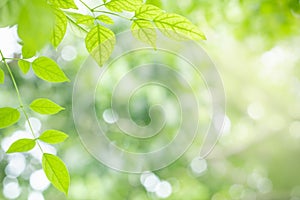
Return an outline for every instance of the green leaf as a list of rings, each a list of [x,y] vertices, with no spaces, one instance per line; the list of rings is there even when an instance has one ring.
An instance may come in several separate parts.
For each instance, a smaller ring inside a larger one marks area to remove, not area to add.
[[[0,84],[3,84],[5,79],[5,75],[3,70],[0,68]]]
[[[14,124],[19,121],[20,115],[20,114],[18,110],[13,108],[7,107],[3,107],[5,108],[0,108],[0,128],[5,128],[10,126]]]
[[[152,5],[149,5],[145,4],[135,11],[135,17],[139,19],[153,20],[153,19],[159,15],[163,14],[164,12],[164,11],[157,7]]]
[[[151,22],[143,20],[134,20],[132,24],[131,29],[133,36],[140,40],[141,41],[146,43],[149,44],[155,48],[156,46],[156,42],[157,36],[155,28]]]
[[[94,19],[95,21],[94,17],[93,17],[89,15],[85,15],[77,13],[69,13],[70,16],[74,19],[77,24],[90,25],[94,25]]]
[[[66,9],[75,8],[73,9],[78,9],[76,5],[73,0],[49,0],[50,4],[51,4],[60,8]]]
[[[51,42],[54,47],[57,47],[61,42],[65,35],[67,27],[67,18],[65,14],[60,10],[56,9],[53,9],[55,16],[55,23],[54,28],[52,33]]]
[[[34,111],[41,114],[49,114],[47,115],[55,114],[65,109],[52,101],[48,99],[42,98],[40,98],[35,100],[30,104],[30,108]]]
[[[22,48],[22,55],[24,59],[32,58],[36,53],[36,49],[33,48],[28,45],[24,44]]]
[[[59,190],[63,192],[64,192],[67,196],[70,183],[70,176],[68,170],[65,165],[63,161],[61,159],[54,155],[46,153],[43,154],[42,162],[42,166],[45,173],[50,182]]]
[[[97,16],[96,20],[97,19],[103,22],[103,23],[110,24],[114,24],[114,21],[109,17],[105,15],[101,15]]]
[[[18,23],[18,34],[24,44],[28,45],[32,51],[37,51],[44,47],[50,40],[52,35],[54,20],[55,22],[55,16],[51,7],[45,1],[37,0],[27,0],[20,13]]]
[[[204,40],[206,39],[204,35],[200,29],[187,19],[182,16],[175,14],[165,13],[158,16],[153,20],[155,24],[160,30],[164,35],[173,39],[180,40]]]
[[[36,141],[33,139],[21,139],[16,141],[9,147],[9,148],[6,153],[25,152],[26,152],[34,148],[36,144]]]
[[[78,19],[77,23],[79,24],[88,25],[93,25],[94,24],[94,20],[95,20],[92,16],[88,15],[83,15],[82,18]]]
[[[90,52],[91,56],[95,59],[97,63],[101,66],[108,60],[113,51],[116,40],[114,33],[109,29],[103,26],[99,25],[98,25],[93,28],[90,31],[87,35],[85,41],[86,47],[89,52]]]
[[[54,61],[46,57],[40,57],[33,61],[32,66],[34,73],[40,78],[46,81],[53,82],[68,82],[70,81],[64,73]]]
[[[130,11],[131,12],[135,11],[138,8],[143,4],[143,0],[111,0],[111,1],[105,4],[106,8],[114,12]]]
[[[16,24],[18,20],[20,12],[22,8],[23,4],[22,0],[1,0],[0,7],[0,27],[3,27],[12,26]]]
[[[29,71],[31,63],[25,60],[19,60],[18,63],[19,67],[24,74],[25,74]]]
[[[55,130],[48,130],[44,132],[39,136],[39,138],[38,139],[42,141],[50,144],[54,144],[59,143],[65,141],[68,137],[68,135],[63,132]]]
[[[162,6],[162,1],[160,0],[146,0],[146,4],[152,4],[153,5],[161,8]]]

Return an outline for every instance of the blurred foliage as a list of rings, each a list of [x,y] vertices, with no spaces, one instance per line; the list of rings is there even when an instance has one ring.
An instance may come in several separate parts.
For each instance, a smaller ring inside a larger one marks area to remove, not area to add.
[[[184,15],[205,31],[208,40],[202,44],[217,65],[224,83],[227,105],[227,117],[223,135],[213,152],[206,159],[207,169],[198,175],[189,164],[198,155],[200,140],[196,141],[184,155],[169,167],[153,172],[162,180],[166,180],[172,185],[172,194],[166,199],[215,200],[236,199],[249,200],[256,199],[263,200],[300,199],[300,162],[297,158],[300,152],[300,57],[300,45],[299,24],[300,8],[299,1],[294,0],[164,0],[161,5],[166,10]],[[40,117],[31,112],[32,116],[37,116],[43,123],[42,131],[53,126],[70,134],[70,138],[62,145],[56,146],[59,153],[66,162],[71,174],[71,187],[68,199],[80,200],[121,199],[139,200],[144,199],[160,199],[152,192],[148,192],[142,184],[140,175],[117,172],[101,164],[90,155],[80,142],[72,118],[72,85],[79,68],[88,55],[81,40],[68,30],[68,35],[56,50],[51,47],[44,48],[40,53],[56,60],[63,68],[73,82],[60,85],[50,85],[36,78],[30,73],[24,76],[20,73],[15,62],[10,63],[19,84],[26,103],[38,97],[52,97],[67,108],[55,118]],[[28,180],[32,172],[41,168],[40,164],[31,155],[26,155],[26,167],[23,173],[17,178],[22,191],[18,199],[27,199],[29,193],[34,191]],[[152,95],[145,93],[137,94],[135,101],[141,102],[143,108],[132,111],[132,118],[138,123],[149,124],[148,108]],[[0,85],[0,105],[16,105],[17,101],[10,80],[5,81],[10,84]],[[0,180],[3,186],[8,179],[14,179],[12,175],[8,175],[7,166],[10,158],[0,149]],[[50,186],[43,193],[45,199],[67,199]],[[24,129],[24,120],[19,125],[2,131],[0,137],[2,141],[15,131]],[[108,100],[102,99],[107,95],[101,95],[98,113],[99,120],[104,124],[101,114],[109,105]],[[120,19],[112,27],[114,31],[119,32],[129,29],[129,25]],[[110,135],[110,139],[116,140],[121,146],[124,138]],[[137,144],[128,147],[135,149],[151,147]],[[109,95],[110,89],[108,84],[104,94]],[[71,60],[68,56],[70,51],[75,55]],[[168,62],[177,62],[171,58],[167,57]],[[150,1],[157,5],[160,1]],[[6,199],[2,192],[0,198]],[[172,95],[164,94],[171,99]]]

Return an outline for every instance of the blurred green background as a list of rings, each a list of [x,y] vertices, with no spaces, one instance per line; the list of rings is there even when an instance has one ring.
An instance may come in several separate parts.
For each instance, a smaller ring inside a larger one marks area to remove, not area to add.
[[[45,47],[41,53],[56,60],[73,82],[65,84],[48,84],[34,77],[32,73],[22,75],[15,62],[10,62],[24,100],[27,104],[37,97],[49,97],[65,107],[65,111],[53,117],[47,117],[30,113],[32,122],[37,131],[55,127],[68,133],[70,137],[65,143],[52,148],[47,146],[50,152],[57,152],[67,164],[71,175],[71,185],[68,199],[85,200],[109,199],[114,200],[124,199],[133,200],[154,199],[223,200],[228,199],[257,200],[300,200],[300,137],[300,27],[300,3],[296,0],[164,0],[160,6],[169,12],[174,12],[185,16],[200,27],[209,39],[200,44],[216,64],[223,81],[226,97],[226,118],[223,134],[214,150],[205,160],[199,161],[194,159],[199,148],[195,143],[191,149],[178,160],[168,167],[157,171],[141,174],[129,174],[116,171],[101,164],[88,153],[79,140],[72,118],[72,94],[73,84],[77,71],[88,56],[81,37],[69,28],[67,35],[57,50],[49,46]],[[38,200],[67,199],[46,181],[38,161],[40,155],[34,151],[28,154],[5,155],[4,151],[9,143],[27,134],[25,122],[23,118],[19,124],[10,128],[1,130],[0,169],[1,199],[19,199]],[[132,118],[139,124],[149,124],[148,102],[152,95],[145,92],[135,97],[142,105],[132,113]],[[15,28],[0,29],[0,48],[8,55],[19,51],[13,40]],[[0,106],[14,106],[18,105],[15,93],[8,77],[5,85],[0,85]],[[129,29],[130,25],[126,21],[116,18],[116,24],[110,27],[117,32]],[[128,142],[120,136],[113,135],[109,138],[121,144]],[[131,148],[146,149],[152,145],[144,146],[136,145]],[[168,127],[171,135],[178,124]],[[104,99],[100,107],[105,109],[108,99]],[[101,111],[98,115],[101,121]]]

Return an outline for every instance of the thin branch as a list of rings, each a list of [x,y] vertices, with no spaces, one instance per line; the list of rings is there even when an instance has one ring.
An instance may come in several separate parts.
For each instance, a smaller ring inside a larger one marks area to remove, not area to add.
[[[91,9],[93,11],[96,9],[106,5],[105,3],[102,4],[97,6]]]
[[[68,16],[66,14],[66,16],[69,21],[80,29],[87,33],[89,32],[86,30],[86,29],[79,25],[72,19]]]
[[[86,8],[92,12],[93,9],[89,7],[86,3],[81,0],[79,0]]]
[[[16,81],[12,72],[7,62],[6,61],[7,58],[5,58],[1,50],[0,49],[0,54],[2,58],[1,60],[5,65],[8,71],[14,86],[15,90],[17,94],[18,99],[20,106],[21,109],[25,117],[30,129],[32,135],[35,139],[37,138],[35,134],[32,126],[27,113],[25,110],[23,102],[17,85]],[[37,143],[38,145],[42,153],[43,153],[43,150],[40,145],[38,141]]]

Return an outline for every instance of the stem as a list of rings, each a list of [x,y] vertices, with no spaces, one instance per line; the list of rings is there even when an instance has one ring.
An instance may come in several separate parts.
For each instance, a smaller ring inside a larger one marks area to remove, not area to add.
[[[105,3],[100,5],[99,5],[91,9],[91,11],[95,11],[94,10],[101,7],[105,5]]]
[[[87,33],[89,32],[81,26],[79,25],[72,19],[68,16],[66,14],[66,16],[69,21],[80,29]]]
[[[2,58],[2,60],[6,67],[8,71],[12,81],[17,94],[18,99],[20,106],[21,109],[25,117],[30,129],[32,135],[35,139],[37,138],[33,130],[33,128],[30,121],[28,116],[24,108],[24,106],[18,87],[16,81],[10,68],[7,62],[6,63],[6,59],[3,54],[1,50],[0,49],[0,54]],[[43,154],[43,151],[38,141],[37,143],[39,147]]]
[[[88,10],[92,11],[92,10],[86,3],[81,0],[79,0]]]
[[[22,60],[24,59],[18,58],[5,58],[5,60]],[[3,60],[3,59],[2,58],[2,60]]]
[[[132,19],[130,18],[128,18],[124,16],[111,12],[106,11],[94,10],[94,12],[96,12],[108,14],[120,17],[130,21],[132,21]]]

